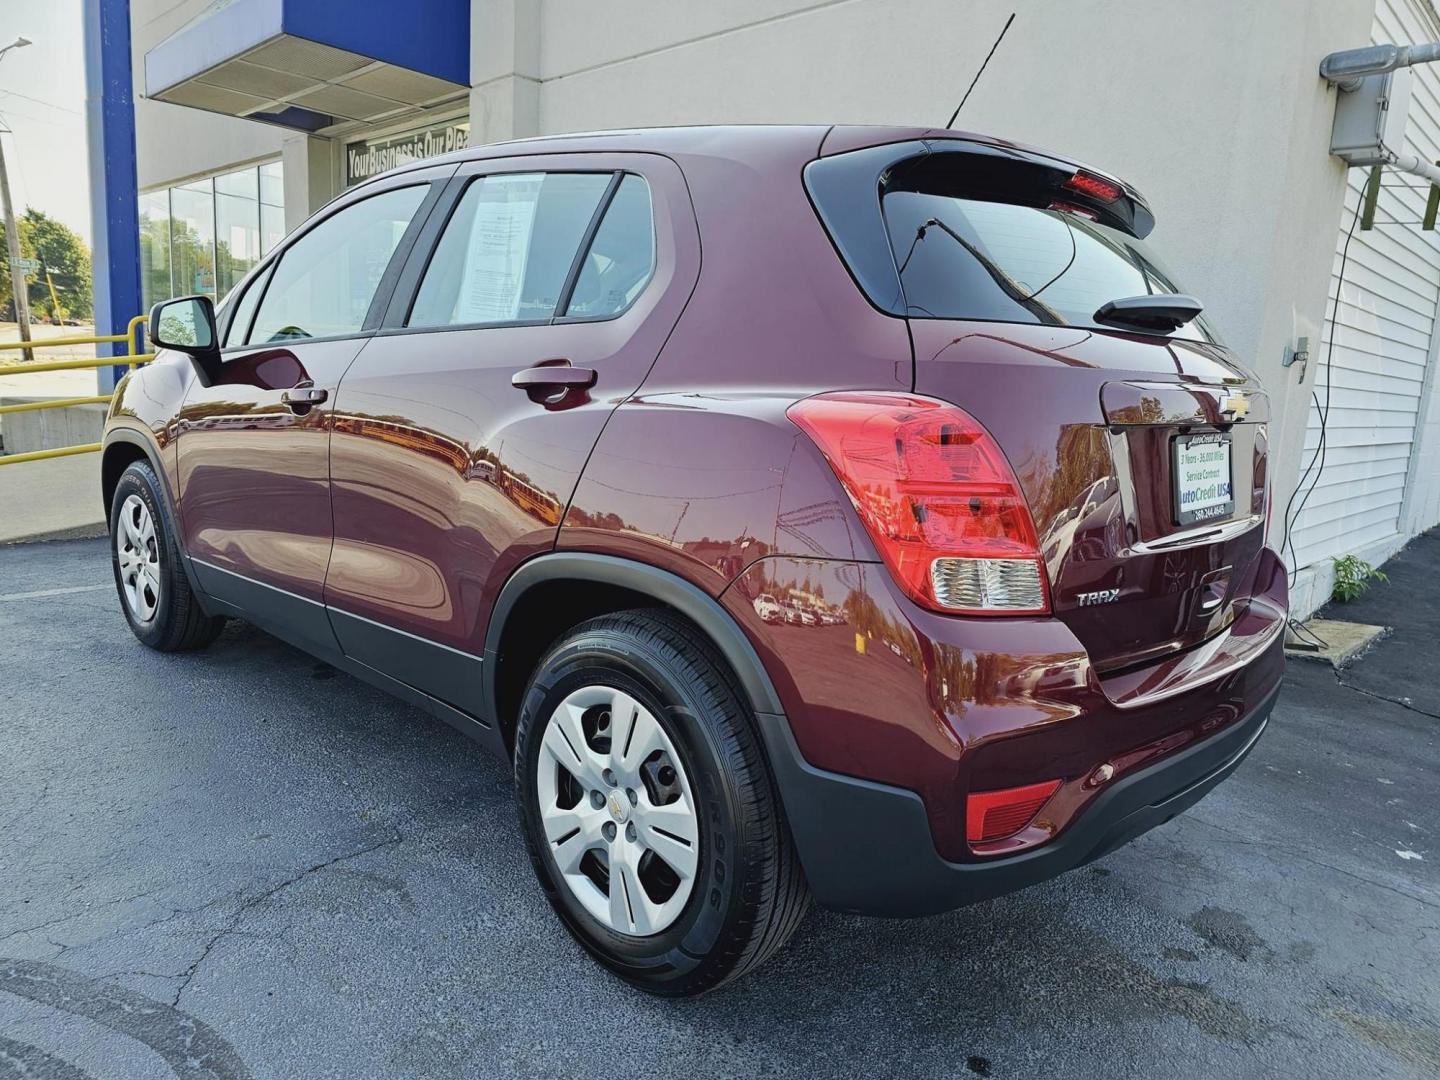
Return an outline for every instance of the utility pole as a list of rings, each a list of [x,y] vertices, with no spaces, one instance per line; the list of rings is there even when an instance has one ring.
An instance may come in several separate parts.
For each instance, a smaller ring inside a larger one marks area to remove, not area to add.
[[[3,139],[0,139],[0,203],[3,207],[9,269],[11,278],[13,299],[19,331],[20,340],[28,345],[31,340],[26,276],[20,265],[21,251],[17,223],[14,214],[3,147]],[[28,46],[32,43],[24,37],[18,37],[13,43],[0,49],[0,59],[12,49]],[[23,359],[28,362],[33,359],[33,352],[28,347],[22,350]]]
[[[27,343],[31,340],[26,276],[20,264],[21,250],[16,220],[14,215],[2,140],[0,140],[0,203],[3,203],[4,223],[12,292],[21,341]],[[34,358],[28,346],[22,352],[23,359],[28,362]]]

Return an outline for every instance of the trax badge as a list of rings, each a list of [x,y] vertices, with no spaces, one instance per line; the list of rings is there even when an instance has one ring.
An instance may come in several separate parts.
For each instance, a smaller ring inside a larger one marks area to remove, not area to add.
[[[1120,590],[1117,586],[1116,588],[1077,593],[1076,597],[1080,606],[1090,606],[1112,602],[1118,597]]]

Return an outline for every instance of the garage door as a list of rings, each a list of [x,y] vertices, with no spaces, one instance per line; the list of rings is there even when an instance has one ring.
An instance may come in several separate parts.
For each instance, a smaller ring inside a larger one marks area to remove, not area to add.
[[[1311,356],[1318,369],[1314,386],[1322,404],[1326,398],[1325,359],[1331,333],[1334,337],[1324,471],[1297,520],[1294,537],[1298,568],[1361,548],[1402,531],[1401,515],[1440,296],[1440,237],[1419,230],[1429,189],[1420,178],[1387,170],[1378,204],[1375,229],[1354,232],[1341,286],[1338,276],[1341,251],[1370,171],[1355,167],[1351,171],[1330,285],[1325,338]],[[1431,161],[1440,159],[1440,65],[1415,66],[1406,148]],[[1413,0],[1379,0],[1372,36],[1374,42],[1411,43],[1436,39],[1438,29]],[[1319,411],[1311,405],[1303,462],[1308,465],[1320,441]]]

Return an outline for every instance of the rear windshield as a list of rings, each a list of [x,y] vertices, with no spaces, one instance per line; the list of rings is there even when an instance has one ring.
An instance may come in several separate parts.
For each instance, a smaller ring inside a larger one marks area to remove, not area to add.
[[[900,276],[904,307],[909,316],[1094,327],[1115,330],[1116,326],[1095,321],[1095,312],[1108,301],[1141,295],[1182,292],[1143,241],[1072,211],[912,191],[891,191],[883,197],[883,213]],[[1169,335],[1189,340],[1216,340],[1200,318]]]

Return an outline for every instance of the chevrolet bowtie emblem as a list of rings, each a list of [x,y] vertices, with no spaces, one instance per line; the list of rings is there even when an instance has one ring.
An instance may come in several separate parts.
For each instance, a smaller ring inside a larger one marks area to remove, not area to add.
[[[1221,414],[1228,420],[1242,420],[1247,416],[1249,409],[1249,402],[1246,397],[1238,395],[1233,395],[1222,398],[1221,403]]]

